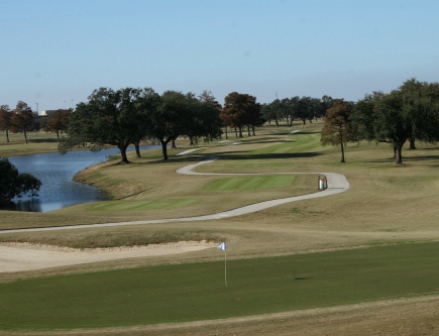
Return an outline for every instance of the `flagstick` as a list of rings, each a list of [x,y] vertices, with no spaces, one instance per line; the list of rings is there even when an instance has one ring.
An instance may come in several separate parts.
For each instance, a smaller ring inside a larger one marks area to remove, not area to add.
[[[225,285],[227,288],[227,261],[226,254],[226,250],[224,251],[225,261]]]

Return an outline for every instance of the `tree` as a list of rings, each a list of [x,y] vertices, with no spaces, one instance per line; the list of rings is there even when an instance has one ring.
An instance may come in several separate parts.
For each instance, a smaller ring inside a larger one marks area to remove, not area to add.
[[[262,117],[260,104],[256,103],[256,98],[250,95],[246,94],[240,94],[236,92],[232,92],[227,96],[225,97],[225,101],[222,114],[221,115],[224,121],[228,122],[231,127],[235,127],[239,132],[239,137],[243,137],[242,130],[246,126],[254,128],[254,126],[259,126],[263,124],[264,120]]]
[[[298,99],[296,104],[295,115],[297,118],[302,120],[304,126],[306,124],[306,120],[312,120],[314,117],[314,112],[315,108],[313,100],[311,97],[303,97],[299,99]]]
[[[146,135],[146,131],[142,129],[145,125],[144,119],[137,106],[142,90],[130,88],[126,88],[115,91],[108,88],[101,88],[94,91],[88,98],[88,102],[78,104],[75,111],[71,113],[69,124],[67,131],[68,136],[61,141],[59,148],[60,152],[64,153],[72,148],[76,146],[85,146],[92,150],[99,150],[108,145],[116,146],[119,149],[121,157],[121,164],[129,163],[126,153],[127,147],[131,144],[138,142],[141,137]]]
[[[4,158],[0,158],[0,204],[6,204],[11,202],[13,198],[17,197],[21,197],[26,194],[28,194],[33,197],[38,195],[37,193],[41,185],[41,182],[31,174],[25,173],[20,174],[14,165],[10,163],[8,159]]]
[[[146,119],[146,133],[151,137],[158,139],[162,148],[163,159],[168,160],[167,148],[169,143],[176,140],[179,136],[187,136],[193,139],[204,137],[209,139],[219,137],[221,124],[218,115],[218,110],[208,103],[202,103],[191,93],[184,94],[176,91],[167,91],[162,94],[156,108],[152,109],[145,113]],[[140,108],[143,109],[143,103],[140,99]]]
[[[198,98],[199,103],[198,112],[200,114],[196,119],[199,125],[198,130],[195,134],[189,135],[191,138],[191,144],[195,144],[200,137],[204,138],[204,140],[208,142],[216,138],[221,137],[222,133],[221,127],[224,126],[220,115],[222,108],[221,104],[217,101],[211,92],[205,90]]]
[[[12,127],[11,116],[12,115],[8,105],[1,105],[0,108],[0,130],[5,131],[6,135],[6,142],[9,143],[9,131]]]
[[[28,143],[27,132],[31,130],[33,125],[33,114],[31,109],[25,102],[19,101],[16,106],[16,107],[12,112],[11,120],[11,124],[12,128],[11,129],[14,133],[23,132],[26,144]]]
[[[337,146],[340,145],[341,149],[341,163],[345,163],[344,149],[344,145],[348,142],[356,141],[355,132],[351,122],[352,106],[342,99],[338,99],[333,104],[332,108],[328,109],[323,127],[321,133],[321,143],[323,146],[328,145],[333,145]]]
[[[416,139],[426,142],[433,143],[439,139],[439,107],[438,103],[439,93],[437,84],[420,83],[414,79],[410,79],[404,83],[401,87],[386,94],[380,92],[367,96],[355,105],[353,120],[358,130],[358,134],[360,138],[380,142],[392,143],[395,162],[397,164],[402,164],[402,148],[408,139],[411,143],[411,148],[415,148],[414,143]]]
[[[59,109],[55,111],[49,116],[47,121],[44,127],[44,131],[47,132],[56,132],[58,143],[60,140],[60,132],[63,132],[67,130],[69,121],[70,114],[72,110],[70,109]]]

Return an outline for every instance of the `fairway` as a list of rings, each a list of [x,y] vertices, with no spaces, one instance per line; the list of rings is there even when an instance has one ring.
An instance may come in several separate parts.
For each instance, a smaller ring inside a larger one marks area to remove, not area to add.
[[[2,329],[72,328],[139,325],[223,318],[347,304],[385,299],[435,294],[439,293],[439,270],[435,265],[439,264],[438,243],[406,244],[312,254],[230,261],[228,265],[228,287],[224,285],[224,265],[222,261],[181,265],[168,265],[124,270],[31,279],[0,284],[2,320],[0,324]],[[218,260],[223,254],[218,252]]]
[[[246,177],[224,178],[216,180],[211,183],[204,188],[210,190],[249,190],[266,189],[284,187],[288,187],[292,185],[295,179],[295,176],[261,176],[257,177]]]

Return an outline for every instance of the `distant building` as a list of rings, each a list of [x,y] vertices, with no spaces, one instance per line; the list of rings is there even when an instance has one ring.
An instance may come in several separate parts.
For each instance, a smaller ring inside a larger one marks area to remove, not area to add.
[[[40,115],[43,116],[48,116],[54,113],[56,110],[42,110],[44,111],[40,111]]]

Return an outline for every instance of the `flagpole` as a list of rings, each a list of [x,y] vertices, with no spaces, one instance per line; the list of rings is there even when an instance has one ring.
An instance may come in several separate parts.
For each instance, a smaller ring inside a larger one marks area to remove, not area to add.
[[[224,251],[224,266],[225,264],[224,273],[225,285],[227,288],[227,262],[226,249],[227,251],[226,242],[224,241],[218,245],[217,244],[217,248],[223,251]]]
[[[226,254],[226,250],[224,250],[225,262],[225,285],[227,288],[227,261]]]

